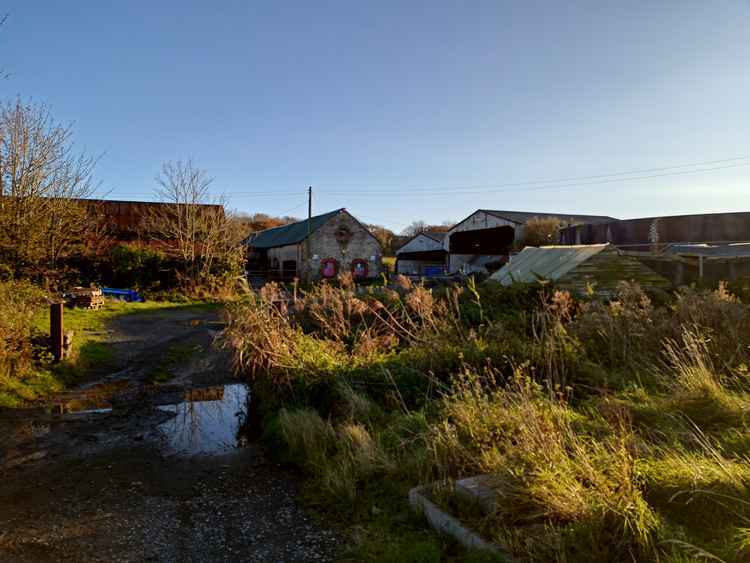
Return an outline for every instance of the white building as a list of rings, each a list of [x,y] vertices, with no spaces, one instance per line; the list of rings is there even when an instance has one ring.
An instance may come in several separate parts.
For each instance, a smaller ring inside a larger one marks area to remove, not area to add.
[[[525,224],[533,218],[559,218],[561,222],[572,225],[585,223],[592,224],[614,221],[613,217],[584,215],[574,215],[562,213],[551,213],[487,210],[479,209],[450,229],[445,235],[441,245],[447,256],[447,273],[462,272],[466,273],[495,271],[507,261],[515,246],[522,241]]]
[[[404,275],[426,277],[445,274],[447,253],[443,247],[443,242],[446,232],[424,232],[416,235],[401,247],[396,253],[396,273]]]

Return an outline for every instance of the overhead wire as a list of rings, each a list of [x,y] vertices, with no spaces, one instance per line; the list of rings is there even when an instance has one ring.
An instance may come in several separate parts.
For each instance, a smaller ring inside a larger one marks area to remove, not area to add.
[[[750,160],[750,156],[732,157],[731,158],[705,161],[675,165],[652,168],[647,168],[593,175],[541,180],[533,180],[510,183],[499,184],[486,184],[463,186],[420,188],[408,187],[398,188],[398,191],[393,193],[399,193],[404,190],[417,191],[453,191],[463,189],[471,189],[517,187],[532,185],[561,183],[575,181],[592,180],[620,176],[658,172],[675,169],[733,162],[740,160]],[[746,166],[750,163],[734,165],[727,166],[727,168],[742,166]],[[678,174],[689,173],[694,171],[673,172],[673,174]],[[703,170],[715,170],[725,168],[723,167],[716,167]],[[373,190],[378,188],[368,187],[367,189]],[[384,193],[381,189],[379,193]]]
[[[588,182],[579,182],[538,186],[534,186],[529,183],[524,183],[525,188],[515,187],[521,184],[508,184],[500,185],[490,189],[475,189],[467,187],[458,187],[439,189],[414,189],[404,188],[397,191],[384,191],[371,188],[366,191],[353,190],[336,192],[328,191],[319,192],[329,195],[371,196],[380,195],[424,196],[466,194],[501,193],[523,191],[542,191],[566,188],[574,188],[595,185],[650,179],[664,177],[694,174],[750,166],[750,162],[738,164],[666,173],[618,178],[613,178]]]
[[[703,173],[750,166],[750,162],[736,162],[740,161],[750,161],[750,156],[736,157],[681,164],[583,176],[576,176],[554,179],[530,180],[510,183],[451,186],[381,188],[363,186],[347,188],[329,188],[319,185],[315,191],[317,195],[357,197],[376,197],[384,195],[394,195],[410,197],[439,196],[459,194],[473,195],[525,191],[542,191],[583,187],[588,186]],[[261,198],[287,198],[298,197],[305,193],[302,189],[294,191],[267,190],[226,192],[225,195],[230,198],[250,197]],[[693,168],[712,164],[722,164],[722,166],[714,166],[689,170],[678,170],[682,168]],[[127,195],[154,195],[141,192],[135,192]],[[662,174],[650,174],[653,172],[665,172]],[[736,164],[724,164],[733,162]]]

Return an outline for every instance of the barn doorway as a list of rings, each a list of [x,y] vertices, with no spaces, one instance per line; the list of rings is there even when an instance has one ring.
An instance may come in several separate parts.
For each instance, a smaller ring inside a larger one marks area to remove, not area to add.
[[[281,275],[281,280],[284,282],[292,282],[298,277],[297,266],[297,260],[285,260],[282,262]]]
[[[469,255],[502,255],[510,252],[515,238],[515,230],[511,225],[491,228],[455,232],[450,235],[449,244],[449,252],[452,254]]]

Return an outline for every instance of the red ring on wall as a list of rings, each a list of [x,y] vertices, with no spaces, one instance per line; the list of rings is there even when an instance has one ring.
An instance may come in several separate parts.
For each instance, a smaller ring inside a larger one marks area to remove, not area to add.
[[[368,262],[363,259],[354,259],[351,263],[351,271],[353,276],[357,278],[367,278],[369,271]],[[356,274],[356,266],[359,264],[363,266],[363,273],[359,275]]]
[[[338,273],[339,268],[337,259],[331,258],[326,258],[321,261],[320,271],[321,277],[329,279],[335,277]],[[330,263],[332,266],[332,274],[327,275],[326,273],[327,267]]]

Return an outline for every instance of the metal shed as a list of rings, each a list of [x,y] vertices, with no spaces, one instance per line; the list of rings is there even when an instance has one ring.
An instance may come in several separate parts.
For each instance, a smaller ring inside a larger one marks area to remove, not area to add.
[[[613,294],[619,281],[635,281],[644,286],[669,287],[669,281],[646,266],[635,257],[626,255],[611,244],[533,247],[527,247],[490,278],[506,286],[515,283],[529,283],[541,280],[549,280],[564,288],[580,294],[586,293],[592,290],[600,294]]]

